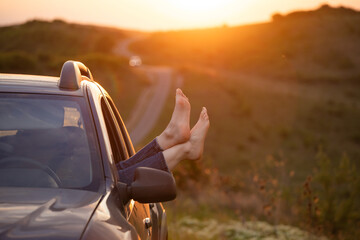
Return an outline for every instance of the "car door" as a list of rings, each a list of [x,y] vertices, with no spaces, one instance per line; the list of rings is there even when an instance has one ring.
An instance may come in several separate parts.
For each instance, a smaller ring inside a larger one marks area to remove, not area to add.
[[[152,239],[155,240],[160,239],[162,240],[167,239],[168,234],[166,218],[166,213],[161,203],[152,203],[144,205],[146,213],[146,218],[149,218],[149,211],[150,213],[150,220]],[[130,156],[134,155],[135,153],[133,146],[126,128],[124,123],[114,103],[110,97],[106,98],[113,112],[118,123],[124,139],[129,155]],[[139,203],[135,203],[136,209],[135,213],[138,207]],[[150,225],[146,225],[146,227]]]
[[[110,138],[112,138],[111,142],[114,142],[114,160],[116,165],[119,161],[123,161],[129,158],[129,156],[134,154],[134,150],[130,141],[125,127],[117,110],[110,97],[106,96],[102,101],[102,109]],[[150,221],[151,223],[151,218],[149,206],[148,204],[142,204],[135,201],[131,200],[126,207],[127,217],[128,221],[134,226],[138,233],[141,239],[151,239],[151,235],[152,231]]]

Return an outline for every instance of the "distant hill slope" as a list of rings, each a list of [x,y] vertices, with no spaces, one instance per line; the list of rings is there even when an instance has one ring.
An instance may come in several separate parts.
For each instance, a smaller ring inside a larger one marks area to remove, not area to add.
[[[273,22],[235,27],[226,27],[196,30],[161,32],[154,33],[151,37],[141,42],[136,43],[132,46],[134,50],[139,52],[146,56],[146,60],[153,63],[198,64],[218,68],[222,68],[269,75],[273,75],[277,77],[292,78],[303,80],[360,80],[360,12],[342,7],[334,8],[324,4],[318,10],[295,12],[285,15],[273,14]]]
[[[110,53],[116,41],[124,37],[124,33],[118,29],[85,25],[67,23],[61,20],[55,20],[51,22],[34,20],[21,25],[18,25],[0,28],[0,51],[5,52],[17,50],[32,53],[44,54],[51,53],[56,55],[69,56],[84,54],[90,52],[95,52]]]
[[[119,29],[86,25],[74,24],[67,23],[61,20],[55,20],[51,22],[35,20],[32,20],[20,25],[9,26],[0,28],[0,71],[5,72],[21,72],[52,74],[54,68],[58,69],[58,62],[63,62],[63,59],[78,59],[79,57],[91,54],[110,55],[113,48],[118,41],[125,37],[125,33]]]
[[[70,59],[84,62],[91,70],[96,80],[100,82],[109,92],[113,97],[117,105],[125,116],[130,112],[133,103],[138,96],[139,88],[143,87],[143,83],[128,66],[128,59],[117,56],[112,53],[114,47],[118,42],[126,37],[129,32],[114,28],[87,25],[73,24],[65,22],[61,20],[47,21],[33,20],[20,25],[0,27],[0,72],[5,73],[23,73],[59,76],[62,65],[65,61]]]

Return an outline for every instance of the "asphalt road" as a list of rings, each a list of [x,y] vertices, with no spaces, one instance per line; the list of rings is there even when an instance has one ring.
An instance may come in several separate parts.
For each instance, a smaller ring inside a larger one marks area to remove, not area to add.
[[[156,124],[167,100],[173,98],[168,98],[171,90],[175,90],[176,87],[181,87],[182,82],[182,78],[174,73],[174,69],[164,66],[162,67],[156,66],[143,65],[136,68],[138,71],[142,71],[148,78],[150,83],[148,87],[144,89],[136,103],[128,119],[124,119],[134,146],[138,145],[143,140],[148,136]],[[117,54],[128,58],[136,54],[132,53],[129,49],[130,44],[143,38],[143,36],[139,37],[132,37],[119,42],[117,46],[114,48],[114,52]]]

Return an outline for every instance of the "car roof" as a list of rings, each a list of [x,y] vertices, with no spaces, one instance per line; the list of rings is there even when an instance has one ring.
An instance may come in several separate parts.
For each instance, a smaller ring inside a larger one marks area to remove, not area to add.
[[[53,94],[64,95],[83,96],[83,88],[81,87],[78,89],[70,89],[72,90],[64,89],[59,87],[59,77],[43,76],[36,75],[14,74],[0,74],[0,92],[17,93],[32,93]],[[84,83],[88,81],[82,81],[81,84],[86,84]]]

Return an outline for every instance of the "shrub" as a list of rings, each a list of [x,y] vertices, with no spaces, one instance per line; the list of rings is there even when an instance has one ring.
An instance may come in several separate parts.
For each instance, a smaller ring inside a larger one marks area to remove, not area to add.
[[[360,233],[358,228],[360,221],[360,210],[359,206],[360,200],[360,176],[358,175],[356,166],[352,164],[345,153],[338,162],[334,161],[321,150],[317,156],[318,166],[315,172],[313,180],[308,178],[304,185],[304,195],[307,200],[308,213],[310,224],[318,229],[337,237],[344,236],[349,236]]]
[[[36,59],[29,54],[22,52],[10,52],[8,53],[1,53],[0,56],[0,72],[15,73],[19,71],[30,73],[36,72],[37,68],[37,63]]]

